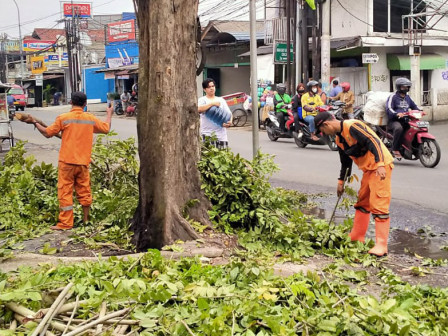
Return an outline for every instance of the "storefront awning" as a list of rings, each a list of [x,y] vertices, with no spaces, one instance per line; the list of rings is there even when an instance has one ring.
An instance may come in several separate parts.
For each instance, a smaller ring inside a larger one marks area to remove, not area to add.
[[[445,69],[446,65],[445,59],[441,56],[437,54],[426,54],[420,56],[420,70],[424,70]],[[411,70],[410,61],[410,56],[406,55],[388,54],[387,57],[387,65],[389,70]]]

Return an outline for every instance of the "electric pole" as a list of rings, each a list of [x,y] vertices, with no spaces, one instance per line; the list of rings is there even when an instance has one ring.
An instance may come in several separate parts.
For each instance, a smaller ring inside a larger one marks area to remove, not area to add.
[[[322,17],[321,52],[321,72],[322,90],[326,91],[330,84],[330,78],[331,56],[331,51],[330,40],[331,42],[330,33],[330,13],[331,7],[330,0],[327,0],[319,5],[322,6]]]
[[[257,73],[257,48],[256,25],[256,0],[250,0],[250,58],[251,80],[252,109],[252,131],[253,153],[253,157],[255,158],[258,152],[259,148],[259,124],[258,101],[258,96]],[[288,49],[288,56],[289,54],[289,47]]]

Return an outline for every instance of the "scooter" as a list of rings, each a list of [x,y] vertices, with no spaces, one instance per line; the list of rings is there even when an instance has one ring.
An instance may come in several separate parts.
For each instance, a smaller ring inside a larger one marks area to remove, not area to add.
[[[15,109],[14,105],[10,105],[8,108],[9,114],[9,118],[11,122],[14,118],[16,113],[16,109]]]
[[[437,166],[441,157],[441,150],[434,136],[428,132],[429,122],[420,120],[426,113],[422,111],[415,110],[404,113],[404,130],[402,143],[400,149],[400,153],[405,160],[419,160],[424,167],[433,168]],[[387,148],[392,152],[392,147],[393,135],[388,132],[387,126],[375,126],[375,130],[378,135]]]
[[[127,117],[136,116],[137,114],[137,109],[138,103],[136,102],[131,102],[129,106],[127,107],[126,116]]]
[[[315,141],[311,139],[311,133],[308,124],[303,120],[299,120],[299,127],[300,131],[298,135],[295,139],[296,145],[300,148],[304,148],[308,145],[327,145],[333,151],[337,151],[338,147],[335,141],[335,136],[331,136],[321,133],[317,134],[320,140]],[[319,106],[315,108],[319,112],[328,112],[332,113],[329,106]]]
[[[267,118],[265,119],[264,124],[267,131],[268,138],[272,141],[276,141],[280,138],[295,138],[293,133],[298,134],[294,132],[295,127],[294,121],[294,117],[292,113],[292,106],[293,105],[289,104],[285,106],[287,110],[287,119],[285,124],[286,132],[283,132],[280,127],[279,121],[274,111],[270,111]]]
[[[330,103],[329,108],[331,109],[328,111],[334,115],[336,119],[340,120],[344,120],[343,114],[342,111],[346,104],[343,102],[338,100]]]
[[[121,100],[117,100],[115,103],[114,108],[114,112],[118,115],[123,115],[124,113],[123,106]]]

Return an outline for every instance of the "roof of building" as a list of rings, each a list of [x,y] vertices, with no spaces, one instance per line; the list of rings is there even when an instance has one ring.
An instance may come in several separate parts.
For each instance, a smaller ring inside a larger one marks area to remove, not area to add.
[[[56,41],[59,36],[65,36],[65,29],[61,29],[35,28],[31,36],[26,37],[23,39],[30,39],[48,41]],[[93,42],[97,42],[104,41],[104,29],[91,29],[86,31],[87,34]]]
[[[208,44],[223,43],[241,42],[245,42],[250,41],[250,21],[231,21],[227,20],[223,21],[219,20],[215,20],[209,22],[207,26],[204,29],[205,34],[204,40],[208,42]],[[264,21],[256,21],[256,34],[257,40],[263,40],[265,35],[264,25]]]

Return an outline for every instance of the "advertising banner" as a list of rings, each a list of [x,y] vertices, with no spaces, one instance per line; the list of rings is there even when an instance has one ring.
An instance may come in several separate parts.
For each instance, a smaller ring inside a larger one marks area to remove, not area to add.
[[[91,16],[91,3],[79,3],[63,2],[62,4],[62,8],[63,16],[66,17],[72,17],[73,15],[79,17],[86,18],[90,18]]]
[[[130,40],[135,40],[136,37],[135,32],[135,20],[129,20],[123,21],[108,24],[108,42],[114,42]]]
[[[59,66],[59,54],[47,54],[45,57],[45,63],[48,65]],[[67,53],[63,53],[61,59],[61,66],[68,66],[68,55]]]
[[[41,40],[23,40],[23,50],[26,51],[36,51],[46,49],[50,49],[53,45],[55,41]]]
[[[45,61],[45,57],[43,56],[36,56],[30,58],[31,66],[31,70],[32,74],[41,74],[45,71],[46,71]]]

